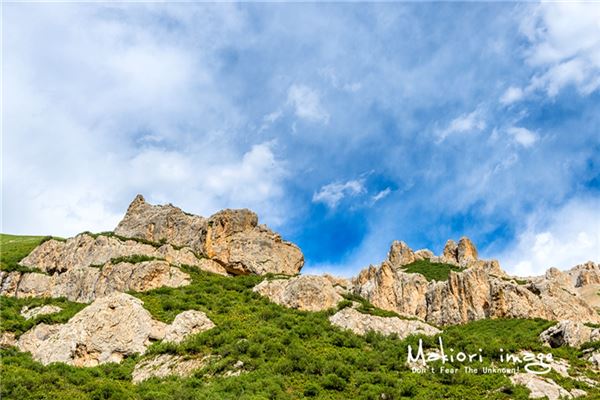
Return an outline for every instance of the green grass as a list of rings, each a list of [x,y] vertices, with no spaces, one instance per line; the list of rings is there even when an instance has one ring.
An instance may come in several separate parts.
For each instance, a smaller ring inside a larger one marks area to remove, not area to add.
[[[411,273],[420,273],[429,281],[435,280],[436,281],[444,281],[448,279],[450,271],[460,272],[464,270],[464,269],[454,265],[442,263],[433,263],[428,260],[419,260],[404,266],[403,268],[404,272]]]
[[[335,310],[314,313],[288,309],[275,304],[253,292],[252,288],[264,278],[256,276],[225,277],[182,267],[191,276],[192,284],[179,288],[162,288],[143,293],[131,293],[144,301],[144,305],[154,317],[165,322],[171,322],[179,312],[190,309],[205,311],[217,327],[192,337],[180,344],[155,343],[148,350],[146,355],[129,357],[120,364],[108,364],[92,368],[77,368],[60,363],[44,366],[32,360],[29,354],[19,352],[14,348],[0,350],[0,398],[5,399],[210,399],[336,399],[381,400],[383,393],[386,399],[467,399],[523,400],[528,398],[528,391],[522,387],[514,387],[504,375],[412,373],[406,365],[407,345],[417,346],[419,337],[410,337],[404,340],[370,333],[362,337],[330,325],[328,318]],[[552,353],[570,361],[574,369],[600,381],[600,374],[590,369],[580,360],[581,350],[543,348],[537,336],[553,323],[542,320],[516,320],[485,320],[446,328],[441,335],[447,347],[476,353],[480,347],[485,358],[483,365],[491,365],[489,359],[498,355],[499,348],[516,352],[521,349]],[[83,305],[57,300],[0,298],[2,328],[21,333],[37,322],[63,322]],[[188,356],[213,354],[219,357],[203,369],[184,379],[174,377],[148,380],[138,385],[131,384],[131,373],[138,360],[164,353]],[[31,323],[17,315],[23,305],[39,305],[47,302],[65,307],[62,313],[41,317]],[[243,361],[247,372],[237,377],[224,378],[220,375],[239,360]],[[349,296],[345,302],[358,301],[362,310],[377,315],[383,313],[360,297]],[[421,337],[426,347],[436,347],[438,337]],[[600,397],[600,388],[586,389],[592,398]],[[565,385],[579,385],[571,380],[563,380]],[[458,367],[461,363],[449,364]]]
[[[68,321],[71,317],[86,306],[86,304],[71,302],[62,298],[55,299],[43,298],[33,298],[19,299],[11,297],[0,296],[0,332],[8,331],[9,332],[14,332],[17,337],[37,324],[43,322],[47,324],[64,323]],[[55,305],[64,309],[57,313],[39,316],[34,319],[27,320],[19,314],[25,304],[31,308],[44,305]]]
[[[21,236],[5,234],[0,234],[0,270],[7,271],[34,272],[40,272],[39,270],[25,267],[19,265],[18,262],[28,255],[34,248],[45,241],[52,239],[52,236]]]

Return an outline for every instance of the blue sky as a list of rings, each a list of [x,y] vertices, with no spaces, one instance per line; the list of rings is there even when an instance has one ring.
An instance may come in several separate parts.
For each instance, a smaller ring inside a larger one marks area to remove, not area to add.
[[[485,257],[497,257],[508,272],[536,274],[552,266],[566,268],[588,260],[600,261],[600,4],[387,3],[381,4],[181,4],[175,5],[5,4],[3,20],[3,117],[2,232],[70,236],[84,230],[112,230],[135,194],[143,193],[150,202],[171,203],[205,216],[225,207],[248,207],[258,212],[260,219],[302,247],[307,260],[305,272],[327,272],[348,276],[383,259],[393,239],[405,240],[413,249],[426,247],[440,253],[446,239],[469,235]]]

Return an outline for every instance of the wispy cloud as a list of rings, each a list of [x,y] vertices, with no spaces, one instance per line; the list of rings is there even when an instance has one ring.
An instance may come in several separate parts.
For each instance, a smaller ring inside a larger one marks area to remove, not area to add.
[[[477,132],[483,130],[486,126],[485,120],[483,118],[479,109],[474,111],[457,117],[450,122],[447,127],[437,132],[438,141],[443,141],[448,137],[455,134],[462,134],[472,132]]]
[[[317,122],[327,123],[330,117],[326,110],[322,106],[319,94],[316,90],[304,85],[292,85],[288,91],[288,103],[294,107],[295,113],[299,118],[302,118],[310,121]]]
[[[513,140],[520,145],[526,148],[530,147],[537,142],[538,138],[537,134],[523,127],[511,127],[507,130],[509,135],[511,135]]]
[[[366,192],[364,185],[364,180],[351,180],[343,183],[337,182],[328,184],[320,188],[320,190],[313,195],[312,200],[316,203],[323,203],[332,209],[336,208],[342,199],[347,196],[354,196]]]

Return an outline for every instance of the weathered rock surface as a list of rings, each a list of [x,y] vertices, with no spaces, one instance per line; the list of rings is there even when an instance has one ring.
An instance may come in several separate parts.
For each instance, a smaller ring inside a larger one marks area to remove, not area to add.
[[[163,286],[174,287],[184,286],[190,284],[189,275],[183,272],[179,268],[171,266],[168,262],[153,260],[133,264],[126,262],[115,264],[107,263],[102,268],[81,266],[71,268],[64,272],[51,275],[36,273],[0,273],[0,294],[8,296],[25,297],[64,297],[71,301],[82,302],[88,302],[115,292],[136,291],[145,291],[155,289]]]
[[[388,260],[393,267],[398,267],[412,263],[417,260],[414,253],[405,242],[399,241],[393,241],[388,254]]]
[[[542,398],[546,397],[550,400],[557,400],[566,398],[569,399],[587,394],[585,392],[577,391],[573,394],[560,386],[552,380],[535,374],[525,373],[519,373],[510,377],[511,382],[516,385],[522,385],[526,387],[530,390],[529,398]]]
[[[172,323],[166,329],[164,340],[167,342],[178,343],[182,342],[188,336],[208,330],[216,326],[203,312],[195,310],[188,310],[177,315]]]
[[[66,324],[49,325],[41,323],[22,335],[16,344],[21,351],[27,351],[32,353],[33,358],[45,365],[54,362],[62,362],[73,365],[87,367],[109,362],[120,362],[124,357],[137,353],[143,354],[152,341],[165,339],[167,335],[174,341],[181,340],[190,334],[215,327],[203,313],[196,311],[187,311],[180,314],[175,318],[174,324],[169,325],[153,319],[149,312],[144,308],[141,300],[124,293],[116,293],[98,299],[71,318]]]
[[[300,249],[292,243],[286,241],[263,225],[259,225],[257,215],[248,209],[232,210],[228,209],[219,212],[207,219],[186,213],[171,205],[158,206],[146,203],[143,197],[138,195],[130,205],[124,218],[115,229],[116,234],[128,237],[139,238],[159,243],[164,242],[171,243],[181,246],[188,246],[198,253],[205,255],[219,264],[231,274],[255,274],[278,273],[292,275],[297,274],[303,266],[304,259]]]
[[[145,240],[156,243],[168,243],[178,246],[186,246],[201,252],[204,239],[203,234],[206,224],[206,218],[186,213],[179,208],[171,204],[163,205],[152,205],[146,202],[142,195],[137,195],[128,208],[127,212],[114,231],[117,235]]]
[[[17,343],[14,332],[2,332],[0,335],[0,348],[6,348],[12,346],[16,346]]]
[[[158,340],[164,337],[166,325],[153,319],[148,311],[143,308],[141,300],[124,293],[118,293],[99,299],[78,313],[65,324],[50,325],[40,324],[22,335],[18,341],[19,350],[31,352],[34,359],[45,365],[54,362],[62,362],[77,366],[93,366],[108,362],[119,362],[126,356],[136,353],[144,353],[148,345],[154,340]]]
[[[297,246],[289,242],[282,240],[281,236],[273,232],[263,225],[258,225],[258,219],[255,213],[245,210],[223,210],[210,217],[207,222],[206,235],[206,240],[204,244],[204,254],[220,263],[232,274],[262,274],[271,273],[291,275],[297,274],[303,266],[304,261],[303,254]]]
[[[34,318],[38,316],[51,314],[56,313],[62,311],[62,308],[57,306],[51,305],[46,305],[38,307],[30,308],[27,306],[23,307],[20,313],[26,320]]]
[[[114,237],[102,235],[94,236],[84,233],[67,240],[64,242],[52,239],[43,243],[32,251],[28,256],[21,260],[20,264],[27,267],[37,268],[46,273],[62,273],[78,267],[101,266],[117,258],[136,256],[144,256],[163,260],[175,265],[188,265],[203,268],[202,259],[197,257],[190,248],[177,249],[168,243],[158,247],[132,240],[124,240]],[[209,271],[226,274],[225,269],[218,271]]]
[[[424,335],[431,336],[442,332],[438,329],[421,321],[413,320],[406,320],[396,317],[382,317],[364,314],[353,308],[346,307],[329,318],[330,322],[335,325],[344,329],[348,329],[359,335],[364,335],[370,331],[374,331],[381,334],[386,335],[396,334],[401,340],[411,335]]]
[[[600,340],[600,328],[591,328],[580,322],[564,320],[542,332],[539,337],[542,342],[547,345],[554,348],[564,346],[578,347],[587,342]]]
[[[190,358],[185,358],[181,356],[166,354],[162,354],[152,358],[141,361],[135,367],[132,373],[132,382],[136,384],[153,377],[163,378],[171,375],[175,375],[183,377],[190,376],[193,372],[206,366],[213,357],[209,356]]]
[[[450,271],[448,280],[440,282],[428,282],[423,275],[404,272],[396,254],[411,254],[404,246],[394,243],[387,259],[377,268],[372,266],[362,271],[354,281],[354,292],[364,297],[377,307],[404,315],[416,316],[430,323],[437,325],[456,324],[486,318],[542,318],[552,320],[570,319],[586,322],[600,322],[600,318],[595,310],[579,293],[572,283],[573,280],[579,281],[579,274],[573,279],[569,275],[556,270],[550,270],[545,276],[531,279],[525,284],[520,284],[507,276],[495,260],[488,261],[477,259],[477,251],[469,239],[463,238],[457,244],[449,240],[441,257],[430,258],[432,262],[441,261],[465,267],[464,271],[458,272]],[[586,276],[595,274],[595,268],[580,268],[586,272]],[[393,255],[394,261],[389,260]]]
[[[302,275],[288,279],[276,279],[270,281],[266,280],[254,287],[254,291],[268,298],[272,301],[280,305],[291,308],[308,311],[319,311],[335,307],[343,298],[331,281],[323,276]]]

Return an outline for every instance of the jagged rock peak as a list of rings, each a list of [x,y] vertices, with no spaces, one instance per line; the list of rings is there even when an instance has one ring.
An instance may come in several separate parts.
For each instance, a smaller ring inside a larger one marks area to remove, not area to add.
[[[220,264],[229,274],[259,274],[274,273],[294,275],[300,271],[304,262],[303,254],[297,246],[292,243],[282,240],[281,236],[264,226],[258,224],[258,216],[249,209],[224,209],[207,218],[187,213],[172,205],[152,205],[146,202],[142,195],[137,195],[130,205],[125,216],[115,229],[115,234],[126,237],[142,239],[157,243],[168,243],[178,246],[186,246]]]

